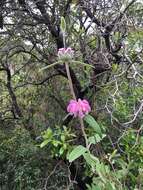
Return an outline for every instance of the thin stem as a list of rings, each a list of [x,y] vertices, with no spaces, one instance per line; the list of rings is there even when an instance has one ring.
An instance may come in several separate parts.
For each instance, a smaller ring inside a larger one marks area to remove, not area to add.
[[[76,96],[74,90],[72,81],[71,77],[68,63],[65,63],[66,70],[68,79],[69,80],[69,84],[71,92],[72,95],[74,100],[76,100]]]
[[[66,43],[65,32],[63,30],[63,43],[65,49],[66,47]]]
[[[76,96],[74,90],[72,81],[71,77],[68,63],[65,63],[66,71],[69,83],[70,90],[74,100],[76,100]],[[87,136],[84,129],[84,124],[83,119],[79,117],[79,119],[81,127],[82,133],[84,137],[86,146],[88,149],[88,141]]]
[[[87,136],[84,129],[84,124],[83,119],[79,117],[79,120],[81,125],[81,129],[85,140],[86,148],[90,147],[88,145],[88,141]]]

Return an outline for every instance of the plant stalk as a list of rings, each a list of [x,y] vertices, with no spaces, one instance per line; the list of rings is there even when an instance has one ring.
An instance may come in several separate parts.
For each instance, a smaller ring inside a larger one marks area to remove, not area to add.
[[[77,101],[77,100],[74,90],[72,81],[70,73],[69,64],[66,62],[65,64],[67,76],[68,78],[70,90],[73,97],[73,99]],[[79,119],[81,127],[82,133],[84,137],[86,146],[87,149],[88,147],[88,141],[87,136],[84,129],[84,124],[83,119],[79,117]]]

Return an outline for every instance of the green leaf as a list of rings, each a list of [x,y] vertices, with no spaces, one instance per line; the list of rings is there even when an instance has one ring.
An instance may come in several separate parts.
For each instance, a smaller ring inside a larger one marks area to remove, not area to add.
[[[106,184],[106,188],[109,190],[116,190],[116,188],[113,182],[109,182],[107,183]]]
[[[100,127],[93,117],[90,115],[88,115],[84,117],[84,121],[85,119],[86,123],[90,124],[88,125],[91,126],[97,133],[101,135],[102,133]]]
[[[118,65],[116,64],[112,64],[112,68],[113,72],[117,71],[118,67]]]
[[[60,61],[56,62],[52,64],[48,65],[43,68],[40,69],[40,71],[42,71],[46,69],[48,69],[55,66],[56,65],[61,63],[63,62]]]
[[[96,144],[96,141],[94,136],[92,136],[88,138],[88,142],[91,144]]]
[[[110,162],[112,158],[114,158],[117,152],[117,149],[115,149],[112,153],[109,158],[109,160]]]
[[[100,142],[102,139],[99,135],[100,134],[95,134],[96,143]]]
[[[62,146],[59,151],[59,153],[61,156],[64,152],[65,150]]]
[[[105,176],[104,178],[104,174],[106,177],[106,173],[104,172],[104,168],[102,167],[104,167],[102,163],[97,163],[96,166],[96,171],[99,176],[104,183],[106,183],[106,179],[107,180]]]
[[[58,145],[62,144],[61,143],[60,141],[54,140],[52,142],[53,146],[58,147]]]
[[[61,141],[64,142],[65,142],[65,138],[66,140],[65,135],[61,135]]]
[[[99,186],[95,185],[97,186],[94,185],[92,188],[92,190],[102,190]]]
[[[95,166],[98,161],[98,159],[92,155],[88,152],[89,153],[85,153],[83,154],[84,158],[87,163],[88,164],[92,167],[96,167]]]
[[[66,30],[66,22],[64,17],[61,17],[61,22],[60,27],[63,32],[67,31]]]
[[[103,190],[97,185],[92,184],[91,188],[88,184],[87,186],[88,190]]]
[[[47,140],[45,140],[41,143],[40,147],[42,148],[47,145],[50,141],[48,138]]]
[[[76,146],[69,155],[68,158],[69,162],[72,162],[76,159],[83,155],[87,150],[86,148],[81,145],[77,146]]]
[[[95,134],[95,135],[88,138],[88,142],[91,144],[95,144],[100,142],[106,135],[105,134],[99,135],[100,134]]]
[[[53,135],[53,133],[51,129],[49,128],[48,128],[43,136],[44,139],[51,139]]]

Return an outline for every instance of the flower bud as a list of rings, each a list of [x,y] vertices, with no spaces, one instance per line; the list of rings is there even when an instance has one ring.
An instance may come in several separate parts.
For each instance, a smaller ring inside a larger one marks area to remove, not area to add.
[[[58,55],[59,59],[66,61],[72,59],[74,55],[74,51],[69,47],[67,48],[60,48],[58,51]]]

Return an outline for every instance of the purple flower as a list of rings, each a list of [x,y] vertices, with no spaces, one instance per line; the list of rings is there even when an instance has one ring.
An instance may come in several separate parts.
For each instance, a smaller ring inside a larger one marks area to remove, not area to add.
[[[74,51],[69,47],[67,48],[60,48],[58,51],[58,57],[61,59],[72,59],[74,55]]]
[[[82,118],[86,115],[91,111],[91,108],[87,100],[84,100],[78,99],[78,101],[74,100],[70,100],[70,102],[67,108],[67,111],[72,115],[74,115],[74,117],[78,117],[77,116],[81,118]]]

